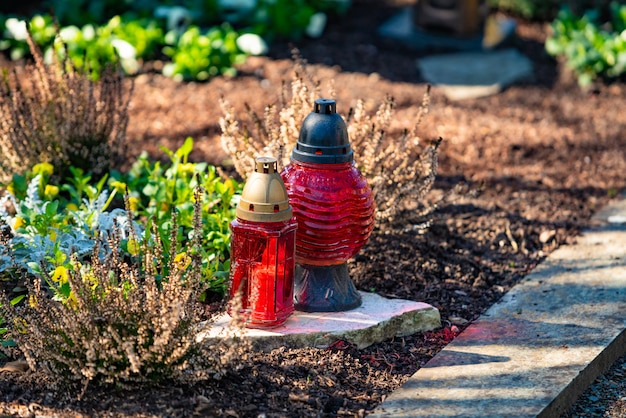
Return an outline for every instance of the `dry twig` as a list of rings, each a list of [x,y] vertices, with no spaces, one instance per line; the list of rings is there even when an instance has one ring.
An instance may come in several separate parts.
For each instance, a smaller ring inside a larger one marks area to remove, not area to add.
[[[423,201],[426,194],[432,188],[437,172],[438,149],[441,138],[424,146],[416,132],[430,105],[430,87],[425,93],[414,124],[397,138],[389,140],[386,135],[394,119],[395,100],[388,96],[379,106],[374,115],[369,114],[363,100],[359,100],[345,118],[358,167],[367,178],[375,194],[378,222],[391,225],[398,213],[406,209],[407,204],[418,204],[422,208],[416,212],[418,218],[424,217],[436,208],[426,205]],[[291,83],[283,83],[278,110],[274,104],[266,107],[264,116],[260,117],[247,106],[247,113],[244,118],[237,118],[233,107],[224,98],[221,102],[223,113],[220,123],[222,130],[222,144],[233,160],[237,172],[244,178],[253,171],[254,158],[262,154],[275,155],[283,166],[289,164],[289,154],[284,150],[291,150],[297,141],[302,120],[312,111],[314,101],[321,96],[321,83],[314,79],[307,69],[305,61],[294,50],[294,73]],[[330,96],[334,98],[334,86],[331,81]]]
[[[28,33],[28,43],[35,62],[20,73],[14,68],[5,70],[0,85],[0,111],[3,116],[0,120],[0,150],[3,156],[0,166],[0,182],[9,181],[14,173],[20,173],[40,162],[49,162],[55,166],[55,173],[62,178],[70,165],[98,176],[105,174],[109,169],[121,163],[125,153],[126,128],[128,123],[128,108],[132,91],[125,89],[121,73],[111,68],[104,71],[100,80],[96,82],[90,79],[88,74],[79,71],[66,59],[60,59],[53,54],[53,63],[46,65],[42,54]]]

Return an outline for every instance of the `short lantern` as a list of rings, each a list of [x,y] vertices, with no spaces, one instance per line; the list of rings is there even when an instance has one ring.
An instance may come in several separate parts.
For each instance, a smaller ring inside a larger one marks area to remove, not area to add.
[[[241,312],[247,328],[269,328],[281,325],[294,311],[293,297],[295,260],[295,234],[297,226],[284,184],[277,170],[277,160],[270,157],[260,157],[255,160],[255,170],[245,184],[240,201],[236,209],[236,219],[231,222],[231,277],[229,314],[234,315],[233,309],[234,301],[241,298]]]
[[[375,206],[372,191],[365,178],[355,166],[353,152],[349,142],[346,124],[340,115],[336,113],[336,101],[328,99],[317,99],[313,110],[303,122],[297,143],[292,153],[290,163],[281,172],[298,225],[296,236],[296,268],[294,297],[296,310],[310,312],[330,312],[350,310],[361,305],[361,297],[348,273],[347,260],[355,255],[367,241],[373,228]]]

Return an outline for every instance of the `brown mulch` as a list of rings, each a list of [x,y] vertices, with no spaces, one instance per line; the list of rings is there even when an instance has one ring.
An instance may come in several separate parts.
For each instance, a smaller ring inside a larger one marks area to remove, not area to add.
[[[519,22],[517,48],[531,58],[535,66],[535,82],[515,85],[492,97],[451,103],[436,87],[432,88],[431,110],[419,131],[425,141],[442,137],[439,173],[432,195],[437,197],[460,183],[467,190],[480,190],[479,194],[467,193],[443,206],[433,215],[431,227],[421,232],[409,226],[400,232],[376,230],[366,247],[349,264],[358,289],[376,292],[384,296],[426,302],[440,309],[444,326],[439,330],[386,341],[360,350],[346,343],[327,349],[278,349],[268,353],[255,353],[251,364],[217,379],[187,387],[169,386],[123,390],[90,387],[82,400],[76,400],[76,393],[54,393],[39,373],[0,373],[0,413],[17,416],[134,417],[160,416],[307,417],[365,416],[467,325],[488,308],[558,246],[574,242],[579,231],[588,225],[592,214],[626,187],[626,148],[624,142],[626,84],[622,83],[600,83],[590,91],[581,91],[568,73],[542,52],[547,27],[540,23]],[[274,45],[268,57],[249,59],[235,79],[217,78],[207,83],[179,83],[150,72],[137,76],[128,131],[132,156],[145,149],[155,158],[161,158],[160,145],[176,149],[188,135],[196,140],[192,159],[227,166],[227,157],[219,144],[219,97],[224,96],[241,111],[245,102],[258,111],[277,100],[282,81],[291,79],[290,47],[286,43]],[[349,16],[331,21],[324,38],[297,42],[302,56],[310,62],[313,73],[324,82],[333,79],[341,114],[363,97],[372,108],[388,95],[396,98],[397,114],[391,137],[410,125],[426,87],[414,64],[420,54],[378,37],[375,29],[398,10],[391,2],[355,1]]]

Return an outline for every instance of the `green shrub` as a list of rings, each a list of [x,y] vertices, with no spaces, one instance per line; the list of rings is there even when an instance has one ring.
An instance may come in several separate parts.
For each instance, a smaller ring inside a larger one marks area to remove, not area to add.
[[[118,62],[127,74],[134,74],[139,70],[142,60],[153,58],[161,51],[172,60],[163,68],[166,75],[183,80],[205,80],[217,75],[234,75],[236,65],[244,60],[248,54],[264,54],[267,46],[248,48],[236,44],[240,34],[245,34],[249,40],[252,33],[264,39],[253,43],[264,43],[278,38],[297,39],[305,34],[316,37],[321,35],[326,23],[326,15],[344,13],[350,5],[350,0],[260,0],[248,6],[239,2],[208,0],[185,0],[172,7],[168,1],[142,0],[132,2],[71,0],[49,0],[46,4],[55,11],[55,17],[60,23],[60,39],[56,44],[56,53],[65,54],[75,67],[89,70],[96,80],[105,65]],[[26,21],[15,18],[1,19],[4,35],[0,40],[0,50],[7,51],[13,60],[26,56],[29,50],[26,40]],[[56,28],[51,15],[34,16],[28,23],[36,43],[50,56]]]
[[[611,6],[611,19],[607,22],[601,22],[599,18],[599,11],[594,9],[579,17],[568,8],[561,10],[552,24],[553,33],[546,41],[545,48],[550,55],[564,58],[567,66],[577,75],[579,84],[584,87],[589,85],[598,77],[616,78],[626,73],[626,39],[623,35],[626,24],[626,6],[613,2]]]
[[[67,26],[62,28],[59,33],[59,38],[55,44],[55,51],[62,56],[66,54],[68,59],[76,68],[89,71],[96,80],[107,65],[118,63],[126,74],[136,74],[140,68],[140,60],[154,56],[158,48],[163,42],[163,32],[154,20],[130,21],[126,22],[118,16],[114,16],[105,25],[97,26],[88,24],[80,28],[73,26]]]
[[[35,15],[28,22],[13,17],[2,21],[1,20],[0,29],[5,34],[0,40],[0,51],[8,51],[9,55],[12,60],[18,60],[31,53],[27,40],[27,26],[30,31],[34,41],[39,47],[45,50],[52,45],[56,32],[51,16],[47,15]]]
[[[156,20],[147,18],[139,19],[127,19],[121,18],[118,23],[114,28],[112,32],[114,35],[127,42],[135,48],[136,55],[138,59],[148,59],[153,58],[158,55],[160,46],[164,43],[164,30],[161,28]],[[117,22],[115,16],[108,22]]]
[[[351,4],[350,0],[259,0],[254,3],[254,7],[233,7],[227,10],[223,10],[220,17],[229,21],[237,27],[259,35],[267,41],[272,41],[278,39],[296,40],[305,35],[316,37],[320,36],[324,29],[326,23],[327,15],[339,15],[345,13]],[[227,3],[238,3],[236,2],[223,2]]]
[[[106,177],[102,178],[97,184],[91,184],[91,177],[83,174],[81,170],[72,168],[73,177],[61,185],[50,184],[49,180],[53,172],[53,166],[47,163],[35,165],[33,170],[24,176],[15,175],[0,201],[0,219],[5,227],[4,233],[7,237],[4,243],[0,244],[0,279],[7,280],[25,274],[29,276],[39,275],[50,279],[45,281],[46,287],[53,293],[55,300],[66,301],[72,297],[65,272],[72,269],[72,255],[79,262],[85,262],[92,254],[96,237],[108,238],[116,225],[122,237],[127,240],[132,230],[139,232],[143,229],[131,220],[123,209],[107,210],[115,195],[115,189],[111,194],[104,188]],[[107,249],[105,244],[103,251]]]
[[[225,179],[220,176],[216,167],[202,163],[189,163],[188,157],[193,148],[192,138],[187,138],[183,145],[174,152],[162,147],[162,151],[166,153],[170,160],[168,165],[149,161],[145,152],[138,158],[128,173],[113,172],[108,184],[119,191],[128,190],[132,211],[147,225],[145,229],[150,229],[150,223],[155,222],[154,227],[165,248],[164,262],[169,262],[169,245],[172,226],[170,220],[172,211],[176,211],[178,220],[177,240],[183,242],[193,239],[194,189],[200,185],[205,191],[200,202],[202,210],[202,277],[208,289],[219,294],[225,294],[229,269],[230,230],[229,225],[235,216],[235,209],[242,187],[238,182],[230,178]]]
[[[229,226],[241,186],[231,179],[222,180],[213,166],[187,161],[194,143],[188,138],[181,148],[174,152],[164,149],[172,164],[150,163],[143,154],[127,174],[114,172],[108,183],[112,191],[106,190],[107,176],[93,184],[91,177],[72,167],[73,176],[60,185],[50,183],[54,168],[48,163],[39,164],[23,176],[15,175],[0,202],[1,237],[0,254],[0,352],[14,353],[17,348],[26,357],[30,367],[49,372],[50,376],[65,383],[81,382],[84,390],[89,382],[106,382],[121,385],[132,382],[186,381],[220,375],[246,347],[240,340],[211,340],[200,344],[196,338],[200,319],[208,319],[205,310],[198,305],[210,290],[224,295],[229,266],[227,249],[230,237]],[[117,190],[125,192],[124,209],[115,208]],[[26,288],[9,291],[4,284],[23,283]]]
[[[72,297],[60,302],[49,298],[41,284],[55,279],[44,272],[33,279],[25,277],[29,292],[26,303],[11,304],[4,292],[0,292],[0,317],[5,318],[5,338],[11,338],[25,357],[31,368],[47,372],[51,378],[65,384],[80,383],[84,392],[90,382],[109,383],[121,386],[134,382],[170,382],[174,380],[185,382],[213,376],[230,367],[235,356],[230,353],[241,348],[234,340],[202,343],[197,340],[198,324],[202,314],[197,301],[203,287],[201,279],[201,187],[196,190],[194,213],[193,240],[183,247],[176,246],[171,251],[181,256],[172,258],[166,265],[160,257],[164,250],[161,242],[148,236],[130,235],[138,244],[131,257],[124,257],[120,247],[120,231],[115,230],[107,240],[97,238],[89,263],[81,263],[74,255],[69,263],[71,267],[60,274],[68,284]],[[176,216],[171,217],[172,231],[176,231]],[[108,249],[102,257],[100,245],[107,245]],[[173,232],[172,243],[177,240]]]
[[[18,275],[25,270],[29,275],[46,274],[58,278],[46,284],[60,301],[69,298],[69,282],[58,279],[69,268],[72,254],[82,263],[91,255],[95,238],[109,236],[115,223],[121,234],[120,247],[128,256],[136,251],[137,244],[130,236],[132,232],[151,234],[159,241],[165,250],[162,256],[166,274],[170,259],[180,255],[171,251],[193,240],[195,189],[201,186],[202,230],[201,236],[202,248],[202,282],[207,290],[223,297],[225,293],[229,269],[230,223],[235,215],[234,209],[242,187],[235,180],[221,178],[216,168],[205,163],[190,163],[187,158],[193,147],[193,142],[189,137],[180,149],[175,152],[162,148],[170,159],[170,164],[149,161],[146,153],[140,156],[128,173],[112,172],[110,178],[104,176],[96,183],[80,169],[70,168],[71,176],[61,183],[50,183],[54,168],[48,163],[39,164],[24,175],[15,175],[0,202],[0,221],[9,228],[10,238],[4,246],[0,244],[0,279]],[[128,202],[133,218],[120,206],[119,199],[114,198],[128,193]],[[175,231],[171,222],[173,212],[178,217]],[[106,244],[100,248],[107,251]],[[176,240],[171,240],[173,232]]]
[[[98,78],[106,65],[119,63],[126,74],[135,74],[139,69],[141,60],[152,58],[156,55],[164,41],[164,32],[155,19],[125,19],[115,15],[104,24],[98,25],[90,23],[80,26],[71,25],[62,27],[58,32],[50,15],[36,15],[28,22],[11,17],[4,22],[4,37],[0,41],[0,50],[8,51],[11,59],[16,60],[28,55],[30,51],[27,41],[27,24],[35,42],[44,52],[47,62],[51,62],[53,50],[62,57],[66,57],[78,69],[89,71],[94,79]]]
[[[308,25],[312,17],[316,12],[316,8],[306,0],[278,0],[274,1],[260,0],[250,20],[252,31],[268,39],[278,38],[287,39],[297,39],[303,36]]]
[[[235,65],[244,62],[246,56],[237,45],[238,34],[227,23],[217,27],[213,27],[206,32],[195,26],[190,26],[179,38],[174,32],[170,32],[166,38],[169,45],[163,48],[164,54],[171,58],[172,62],[165,65],[163,73],[167,76],[180,80],[207,80],[212,77],[222,74],[233,77],[236,73]]]

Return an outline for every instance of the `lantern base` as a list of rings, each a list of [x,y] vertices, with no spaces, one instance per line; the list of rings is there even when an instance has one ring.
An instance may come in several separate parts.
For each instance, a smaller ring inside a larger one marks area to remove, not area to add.
[[[294,288],[294,308],[299,311],[310,312],[337,312],[355,309],[361,305],[362,299],[348,273],[347,263],[337,265],[319,266],[296,264]]]

